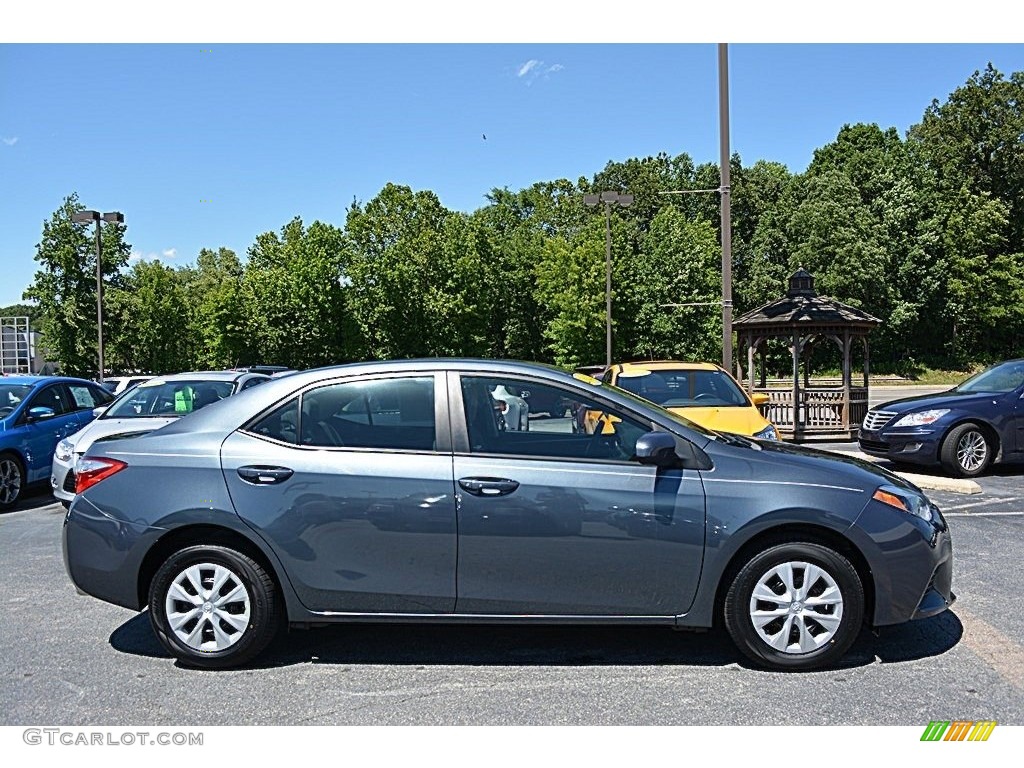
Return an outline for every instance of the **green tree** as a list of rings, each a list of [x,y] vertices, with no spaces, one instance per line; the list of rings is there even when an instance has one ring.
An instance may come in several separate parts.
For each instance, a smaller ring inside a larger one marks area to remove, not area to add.
[[[193,369],[198,343],[191,332],[190,305],[185,273],[160,262],[160,260],[135,262],[117,286],[105,295],[112,327],[120,331],[112,336],[108,349],[109,366],[112,370],[166,374]]]
[[[215,251],[204,247],[199,253],[195,267],[185,270],[184,275],[191,308],[190,317],[190,335],[197,341],[195,368],[213,369],[233,367],[249,356],[249,340],[246,327],[242,287],[243,266],[233,250],[222,247]]]
[[[42,238],[36,249],[35,260],[39,266],[32,283],[23,294],[24,299],[36,302],[40,313],[43,344],[50,358],[59,362],[61,371],[67,375],[92,376],[97,374],[98,340],[96,317],[96,261],[94,223],[73,223],[73,214],[83,209],[76,192],[64,199],[63,203],[43,225]],[[102,254],[102,272],[105,284],[114,290],[120,284],[120,271],[127,263],[131,247],[124,239],[125,225],[104,222],[101,226]]]

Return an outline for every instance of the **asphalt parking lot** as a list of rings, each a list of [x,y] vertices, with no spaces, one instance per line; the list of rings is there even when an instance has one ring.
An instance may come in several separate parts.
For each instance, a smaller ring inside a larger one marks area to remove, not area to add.
[[[982,494],[929,493],[948,515],[956,554],[954,587],[959,599],[953,610],[935,618],[884,630],[878,637],[864,631],[840,668],[805,674],[770,673],[750,668],[720,631],[694,635],[661,628],[623,628],[358,625],[290,632],[252,667],[223,673],[182,669],[162,651],[150,628],[148,617],[78,595],[65,575],[60,552],[60,531],[64,510],[43,491],[27,496],[15,511],[0,515],[1,635],[5,651],[0,659],[0,722],[7,725],[58,723],[65,725],[440,724],[924,725],[935,719],[995,720],[1002,724],[1024,724],[1024,614],[1018,577],[1024,542],[1024,471],[1003,469],[981,481]]]

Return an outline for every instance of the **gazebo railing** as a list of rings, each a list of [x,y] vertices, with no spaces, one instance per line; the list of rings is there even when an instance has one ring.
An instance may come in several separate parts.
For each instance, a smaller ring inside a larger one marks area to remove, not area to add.
[[[793,392],[792,388],[755,388],[755,392],[767,394],[770,399],[764,408],[765,415],[779,430],[784,436],[791,437],[803,434],[846,434],[854,437],[868,410],[868,389],[864,387],[851,387],[849,403],[844,403],[844,391],[840,388],[813,386],[800,389],[798,408],[794,408]]]

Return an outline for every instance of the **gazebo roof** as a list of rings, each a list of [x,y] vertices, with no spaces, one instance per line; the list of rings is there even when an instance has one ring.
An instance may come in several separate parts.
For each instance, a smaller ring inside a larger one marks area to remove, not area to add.
[[[814,277],[801,267],[789,279],[790,288],[787,295],[744,314],[733,322],[733,327],[739,330],[750,330],[759,329],[776,330],[826,326],[862,329],[866,332],[882,321],[864,311],[824,296],[818,296],[814,289]]]

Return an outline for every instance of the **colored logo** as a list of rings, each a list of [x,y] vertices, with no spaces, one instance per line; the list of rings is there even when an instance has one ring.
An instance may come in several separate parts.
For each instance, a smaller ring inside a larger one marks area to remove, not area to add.
[[[987,741],[997,724],[997,721],[931,721],[926,728],[920,739],[922,741]]]

